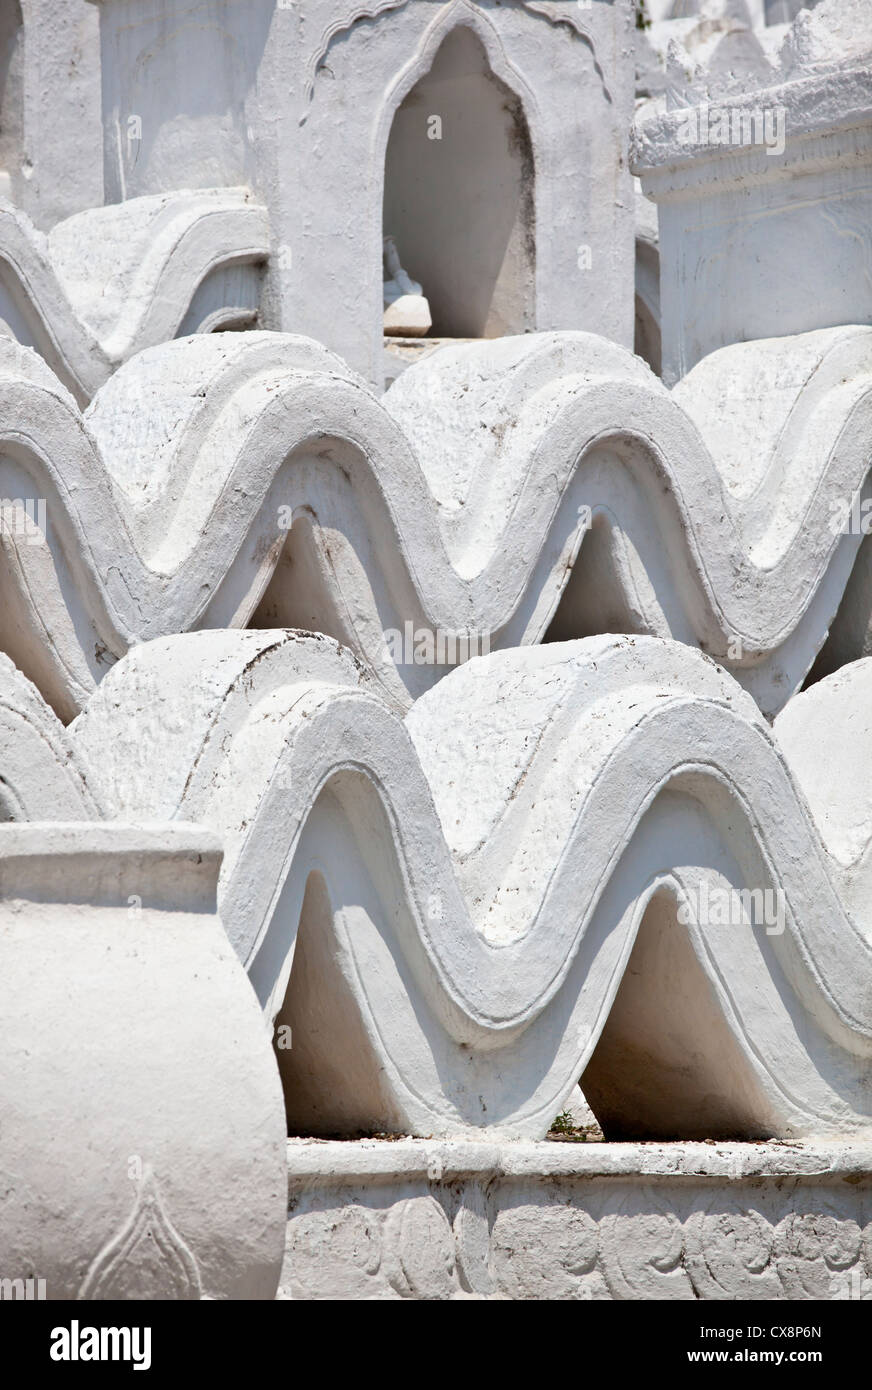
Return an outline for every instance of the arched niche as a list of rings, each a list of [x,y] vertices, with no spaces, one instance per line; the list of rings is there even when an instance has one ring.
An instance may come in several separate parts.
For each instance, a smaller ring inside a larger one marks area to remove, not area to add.
[[[666,894],[655,894],[647,908],[619,988],[598,1041],[580,1081],[581,1090],[608,1141],[743,1139],[771,1138],[775,1126],[770,1103],[724,1014],[712,981],[702,967],[687,932],[676,919],[675,902]]]
[[[644,298],[637,293],[635,299],[634,353],[646,362],[658,376],[661,372],[661,350],[659,325]]]
[[[816,7],[818,0],[765,0],[765,19],[767,27],[792,22],[803,8],[810,10]]]
[[[24,28],[19,0],[0,0],[0,196],[12,197],[12,185],[20,177],[23,154],[23,98]]]
[[[659,292],[659,253],[657,245],[648,238],[637,235],[636,244],[635,287],[635,319],[634,350],[637,355],[643,358],[657,375],[661,375],[661,338]]]
[[[411,89],[395,113],[386,152],[383,215],[383,233],[394,237],[404,269],[419,283],[430,302],[434,337],[489,338],[528,331],[535,327],[535,245],[534,164],[529,131],[520,98],[491,70],[482,43],[468,27],[452,29],[439,47],[430,70]]]

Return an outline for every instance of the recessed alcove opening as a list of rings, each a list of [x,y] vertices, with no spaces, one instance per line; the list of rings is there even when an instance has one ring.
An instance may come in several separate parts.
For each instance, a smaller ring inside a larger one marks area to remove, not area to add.
[[[545,643],[569,641],[604,633],[640,635],[646,631],[644,620],[628,593],[622,566],[621,536],[602,512],[595,511],[571,570],[562,594],[543,639]]]
[[[532,330],[535,325],[534,285],[535,267],[534,164],[530,134],[521,101],[491,70],[483,45],[467,26],[452,30],[440,46],[429,72],[413,87],[395,113],[386,152],[382,234],[393,236],[403,269],[420,284],[430,306],[432,322],[429,338],[461,339],[493,338]]]
[[[735,17],[754,26],[762,22],[768,27],[792,23],[801,9],[814,9],[820,0],[746,0],[744,14],[739,11]],[[646,0],[645,6],[648,18],[652,20],[696,18],[704,15],[701,0],[672,0],[664,5],[662,0]]]
[[[624,975],[597,1045],[580,1080],[581,1089],[607,1141],[757,1140],[771,1137],[772,1130],[766,1121],[768,1103],[726,1020],[712,984],[695,953],[687,928],[678,921],[675,899],[665,892],[654,895],[644,914]]]
[[[335,964],[336,944],[332,928],[333,908],[325,878],[315,870],[308,877],[301,909],[292,969],[274,1027],[274,1049],[284,1094],[288,1135],[351,1139],[399,1133],[403,1127],[393,1108],[383,1068],[378,1062],[354,997]]]
[[[714,984],[697,957],[688,929],[678,921],[675,897],[665,890],[654,895],[645,912],[624,974],[604,1027],[579,1084],[606,1142],[758,1141],[773,1136],[769,1102],[728,1023]],[[331,897],[321,873],[310,874],[303,901],[293,968],[275,1024],[274,1045],[284,1088],[289,1134],[347,1139],[397,1136],[403,1132],[355,1001],[335,968]]]
[[[839,670],[848,663],[855,661],[867,654],[872,633],[872,536],[867,534],[862,537],[834,619],[830,625],[827,636],[801,689],[805,690]]]
[[[23,153],[23,102],[24,30],[19,0],[0,0],[0,196],[11,197],[11,180],[20,176]]]
[[[818,0],[764,0],[765,6],[765,22],[767,26],[772,26],[792,23],[802,8],[812,10],[818,5]]]
[[[635,315],[634,332],[634,353],[647,362],[657,376],[661,376],[661,338],[659,326],[643,298],[636,294],[634,302]]]

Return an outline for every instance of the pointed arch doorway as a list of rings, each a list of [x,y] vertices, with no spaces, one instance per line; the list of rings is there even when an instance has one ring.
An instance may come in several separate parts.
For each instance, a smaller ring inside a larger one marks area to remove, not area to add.
[[[529,331],[535,327],[535,230],[534,165],[530,135],[520,98],[491,70],[484,48],[473,30],[462,26],[450,31],[438,49],[430,70],[411,89],[394,115],[385,158],[383,233],[394,238],[404,270],[421,285],[432,315],[431,338],[492,338]]]

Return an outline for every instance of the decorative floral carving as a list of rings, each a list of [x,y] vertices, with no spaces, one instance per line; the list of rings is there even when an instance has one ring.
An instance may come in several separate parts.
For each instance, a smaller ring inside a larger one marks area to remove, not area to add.
[[[458,1291],[453,1232],[441,1204],[431,1195],[421,1195],[399,1202],[392,1209],[386,1221],[385,1239],[392,1257],[391,1284],[402,1297],[432,1300],[446,1300]]]
[[[774,1299],[782,1296],[778,1272],[772,1263],[773,1227],[764,1214],[732,1197],[712,1194],[704,1210],[691,1213],[685,1225],[686,1265],[697,1296],[709,1300],[745,1300]]]
[[[351,13],[332,22],[324,31],[307,64],[303,93],[305,109],[298,124],[305,124],[315,88],[318,73],[322,68],[331,47],[338,38],[348,34],[362,22],[374,22],[405,7],[410,0],[373,0],[372,3],[356,6]],[[605,77],[597,58],[594,44],[579,15],[564,5],[559,6],[543,0],[521,0],[521,6],[535,16],[544,18],[555,26],[564,26],[589,47],[593,56],[595,70],[601,81],[606,99],[611,102],[611,96],[605,83]],[[457,0],[446,0],[446,7],[457,4]]]
[[[86,1300],[135,1299],[164,1299],[195,1300],[204,1297],[197,1260],[167,1215],[155,1177],[150,1167],[146,1167],[139,1183],[136,1201],[132,1213],[120,1231],[103,1249],[93,1262],[79,1292],[79,1299]]]
[[[356,6],[351,13],[332,22],[324,31],[308,62],[303,92],[305,105],[308,107],[313,97],[316,78],[333,43],[341,36],[348,34],[361,22],[378,20],[386,14],[404,8],[410,0],[373,0],[373,3]],[[307,111],[303,112],[299,124],[304,124],[307,117]]]
[[[605,1216],[600,1227],[600,1249],[604,1276],[614,1299],[658,1298],[691,1299],[695,1297],[692,1285],[684,1268],[684,1230],[680,1218],[656,1189],[650,1185],[620,1192],[611,1210]]]
[[[688,1186],[654,1182],[603,1183],[565,1179],[554,1185],[537,1181],[484,1183],[472,1179],[457,1185],[436,1183],[429,1192],[403,1196],[376,1211],[349,1204],[341,1191],[318,1193],[319,1210],[292,1217],[289,1245],[296,1274],[295,1292],[302,1297],[367,1297],[435,1300],[463,1297],[561,1300],[644,1299],[693,1300],[872,1299],[872,1224],[866,1223],[862,1196],[801,1187],[791,1192],[769,1187]],[[361,1282],[364,1246],[383,1255],[368,1262],[369,1276]],[[314,1259],[307,1273],[298,1255],[307,1248]],[[348,1240],[351,1218],[358,1238],[366,1226],[366,1241]],[[318,1222],[319,1238],[313,1246],[313,1222]]]
[[[826,1196],[816,1203],[813,1211],[793,1211],[781,1221],[775,1234],[775,1247],[777,1267],[786,1298],[795,1299],[827,1299],[833,1297],[833,1285],[854,1269],[864,1278],[869,1271],[865,1265],[863,1233],[857,1221],[848,1218]]]

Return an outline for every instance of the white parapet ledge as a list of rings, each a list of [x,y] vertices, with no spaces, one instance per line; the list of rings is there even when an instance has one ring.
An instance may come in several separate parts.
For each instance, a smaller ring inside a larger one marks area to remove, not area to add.
[[[872,1141],[676,1142],[595,1142],[434,1140],[374,1138],[348,1141],[290,1138],[287,1145],[289,1192],[320,1186],[329,1187],[411,1181],[451,1182],[460,1179],[571,1178],[692,1180],[709,1179],[726,1182],[754,1180],[811,1179],[853,1183],[872,1182]]]
[[[596,1143],[367,1140],[344,1142],[289,1140],[289,1211],[280,1299],[421,1300],[787,1300],[791,1301],[872,1300],[869,1264],[872,1145],[865,1143]]]
[[[699,195],[708,189],[722,193],[731,184],[762,183],[803,173],[818,172],[837,165],[868,162],[872,148],[872,70],[867,66],[809,77],[736,95],[728,93],[698,104],[664,112],[635,126],[631,140],[631,171],[641,179],[644,192],[658,201]],[[777,113],[785,134],[785,150],[778,154],[759,139],[754,143],[716,143],[704,133],[711,135],[723,114],[735,123],[768,113]]]

